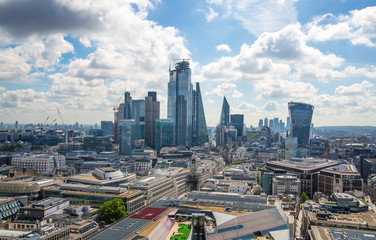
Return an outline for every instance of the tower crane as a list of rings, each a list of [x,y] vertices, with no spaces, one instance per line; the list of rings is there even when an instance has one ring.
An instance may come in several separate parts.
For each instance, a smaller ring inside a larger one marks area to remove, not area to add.
[[[67,134],[67,129],[65,124],[63,120],[60,112],[58,108],[56,107],[58,114],[63,125],[65,129],[65,141],[66,145],[68,141]]]

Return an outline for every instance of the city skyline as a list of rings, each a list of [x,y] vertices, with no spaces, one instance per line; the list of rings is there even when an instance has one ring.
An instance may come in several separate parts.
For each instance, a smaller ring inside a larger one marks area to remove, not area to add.
[[[61,123],[55,108],[59,108],[66,124],[83,123],[94,124],[113,119],[113,107],[127,90],[135,100],[144,99],[148,91],[158,92],[162,119],[167,117],[167,86],[169,79],[168,69],[183,58],[189,58],[192,71],[192,84],[199,82],[207,126],[216,127],[220,116],[224,95],[231,107],[231,114],[244,114],[244,124],[256,126],[260,118],[277,118],[285,120],[288,115],[287,103],[291,101],[311,104],[316,108],[312,121],[316,126],[376,125],[372,120],[376,117],[376,98],[374,84],[376,77],[376,30],[375,25],[376,7],[367,2],[351,1],[251,1],[211,0],[194,2],[188,1],[111,1],[111,3],[56,1],[1,1],[0,6],[0,116],[0,121],[6,123],[43,123],[47,117]]]

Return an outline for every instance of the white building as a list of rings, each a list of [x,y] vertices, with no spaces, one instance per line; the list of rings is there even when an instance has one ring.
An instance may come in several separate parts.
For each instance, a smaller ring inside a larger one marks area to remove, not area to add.
[[[248,188],[248,183],[243,181],[242,182],[238,181],[233,181],[235,182],[231,182],[229,186],[228,191],[230,193],[236,193],[245,194]]]
[[[301,183],[297,176],[285,175],[281,175],[283,176],[278,176],[274,178],[273,177],[272,188],[272,193],[273,195],[292,194],[296,194],[300,196],[301,188]]]
[[[19,171],[21,172],[31,170],[35,170],[37,174],[52,174],[55,169],[59,169],[66,166],[66,164],[65,157],[61,155],[55,154],[36,154],[38,155],[32,154],[26,154],[28,155],[16,156],[13,157],[11,162],[14,167]]]

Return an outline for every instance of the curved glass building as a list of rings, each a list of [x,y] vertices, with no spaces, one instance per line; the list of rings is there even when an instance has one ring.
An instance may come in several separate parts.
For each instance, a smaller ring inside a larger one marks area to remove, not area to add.
[[[311,122],[314,108],[312,105],[304,103],[298,102],[289,102],[288,107],[290,119],[291,133],[293,137],[297,137],[298,143],[298,147],[308,147],[309,143],[309,139]]]

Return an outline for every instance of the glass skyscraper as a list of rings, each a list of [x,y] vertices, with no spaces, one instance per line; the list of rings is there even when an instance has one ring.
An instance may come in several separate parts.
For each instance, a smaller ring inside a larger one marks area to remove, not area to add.
[[[145,117],[145,100],[132,100],[132,117],[135,121],[135,139],[138,140],[140,139],[144,139],[144,135]]]
[[[135,132],[135,120],[131,119],[126,119],[124,120],[120,120],[118,125],[119,131],[118,130],[119,140],[119,151],[120,155],[131,155],[133,148],[134,150]]]
[[[291,124],[290,123],[291,129],[291,133],[293,137],[297,137],[297,141],[298,147],[302,147],[304,148],[308,147],[309,143],[309,139],[311,122],[314,108],[312,105],[304,103],[296,102],[289,102],[288,105],[289,113]]]
[[[237,130],[237,136],[241,136],[243,135],[244,123],[244,115],[242,114],[232,114],[231,117],[231,126],[234,126]]]
[[[224,126],[228,126],[229,125],[230,111],[230,107],[227,101],[226,97],[224,97],[223,100],[221,115],[220,121],[220,125]]]
[[[174,123],[173,119],[156,119],[155,124],[156,131],[155,132],[155,150],[158,151],[162,148],[174,145],[173,137],[174,131]]]
[[[205,115],[203,105],[200,88],[198,81],[196,84],[196,90],[193,90],[193,121],[192,119],[193,125],[193,133],[192,135],[193,141],[192,145],[197,146],[202,146],[204,143],[209,141],[208,136],[208,131],[206,123]]]
[[[173,119],[174,121],[174,137],[175,145],[185,146],[190,147],[192,146],[192,128],[193,102],[191,76],[191,70],[188,61],[184,60],[175,64],[175,69],[171,70],[170,68],[170,77],[168,85],[168,118]]]
[[[101,128],[103,131],[103,136],[113,136],[114,134],[114,123],[111,121],[101,121]]]
[[[155,92],[148,92],[148,96],[146,97],[145,98],[145,145],[154,148],[155,146],[155,123],[156,119],[159,119],[160,115],[160,103],[157,99],[157,93]]]

